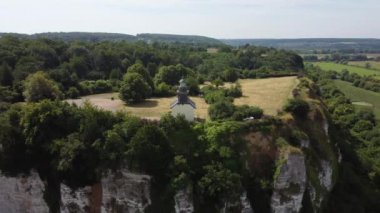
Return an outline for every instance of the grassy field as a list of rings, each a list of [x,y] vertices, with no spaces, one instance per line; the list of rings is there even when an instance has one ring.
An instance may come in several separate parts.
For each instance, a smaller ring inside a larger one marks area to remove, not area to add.
[[[235,99],[235,104],[238,105],[248,104],[249,105],[258,106],[263,109],[265,114],[273,115],[277,114],[277,111],[281,109],[286,100],[290,97],[293,89],[297,85],[298,81],[296,77],[283,77],[279,78],[255,79],[249,79],[239,80],[239,82],[242,86],[243,93],[243,97]],[[125,105],[123,101],[119,100],[118,93],[107,93],[103,94],[85,96],[79,99],[70,99],[66,101],[70,103],[75,103],[80,106],[87,100],[96,106],[105,110],[116,111],[120,110],[129,112],[140,117],[153,118],[153,119],[158,118],[165,113],[170,111],[169,107],[176,97],[162,98],[151,98],[142,103],[133,105]],[[203,98],[199,97],[190,97],[196,104],[197,108],[195,112],[197,117],[204,118],[208,118],[208,104],[206,104]]]
[[[367,63],[369,63],[371,67],[369,68],[373,69],[380,70],[380,61],[351,61],[347,64],[354,66],[364,67],[365,68]]]
[[[378,93],[359,88],[353,86],[349,83],[344,81],[336,80],[334,82],[337,87],[349,98],[350,98],[353,103],[359,107],[368,108],[372,108],[378,120],[380,119],[380,93]]]
[[[334,63],[332,62],[314,62],[316,63],[311,63],[315,65],[315,66],[319,66],[321,69],[326,70],[333,70],[335,71],[340,72],[344,69],[346,69],[350,72],[360,74],[358,75],[365,76],[375,75],[377,76],[375,77],[380,79],[380,71],[367,69],[365,68],[353,66],[346,65]]]

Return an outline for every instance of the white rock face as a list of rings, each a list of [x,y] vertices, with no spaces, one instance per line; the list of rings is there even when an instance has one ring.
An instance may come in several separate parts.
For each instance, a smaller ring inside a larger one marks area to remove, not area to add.
[[[84,213],[89,211],[90,206],[89,197],[91,193],[91,187],[88,186],[83,188],[80,188],[74,191],[74,190],[63,184],[62,183],[60,188],[61,194],[61,205],[60,212],[63,213],[70,213],[74,212],[79,213]]]
[[[137,213],[144,212],[145,208],[151,204],[150,195],[150,176],[146,175],[134,174],[129,172],[125,170],[123,170],[113,173],[109,173],[101,179],[102,191],[102,205],[101,212],[120,212]]]
[[[193,203],[192,194],[189,188],[177,192],[174,198],[175,202],[175,212],[178,213],[192,213],[194,212],[194,208]]]
[[[323,128],[326,135],[328,136],[329,134],[329,130],[328,132],[329,128],[329,124],[327,120],[325,120],[323,124]]]
[[[271,198],[271,209],[273,213],[280,213],[299,212],[302,206],[302,202],[303,196],[306,186],[307,178],[306,174],[305,159],[303,154],[296,153],[292,153],[288,155],[287,162],[281,166],[279,175],[275,181],[274,186],[273,194]]]
[[[248,199],[246,192],[243,192],[243,193],[240,198],[241,203],[242,207],[241,213],[253,213],[253,210]]]
[[[331,191],[332,187],[333,187],[332,182],[332,176],[333,170],[330,162],[325,160],[323,160],[321,161],[322,171],[318,174],[321,185],[322,186],[328,191]]]
[[[307,139],[302,139],[304,140],[300,140],[300,144],[302,148],[309,148],[310,146],[310,141]]]
[[[29,176],[7,177],[0,173],[0,213],[18,213],[22,212],[29,213],[48,213],[49,209],[43,197],[43,193],[45,189],[45,187],[39,176],[37,172],[32,171]]]

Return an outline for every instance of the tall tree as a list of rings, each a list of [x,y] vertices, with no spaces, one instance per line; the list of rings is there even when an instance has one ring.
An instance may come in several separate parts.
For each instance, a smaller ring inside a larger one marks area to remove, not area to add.
[[[150,96],[152,92],[151,88],[141,75],[137,73],[127,73],[124,78],[124,80],[120,89],[120,98],[127,103],[137,103],[141,102],[146,98]]]
[[[5,86],[12,86],[13,79],[13,75],[12,74],[11,69],[7,63],[5,62],[4,61],[0,67],[0,85]]]
[[[24,90],[23,94],[25,98],[28,102],[34,102],[45,99],[49,99],[51,100],[55,99],[59,99],[63,97],[63,95],[59,88],[57,83],[53,80],[48,77],[47,74],[42,71],[40,71],[35,73],[28,76],[24,83]]]

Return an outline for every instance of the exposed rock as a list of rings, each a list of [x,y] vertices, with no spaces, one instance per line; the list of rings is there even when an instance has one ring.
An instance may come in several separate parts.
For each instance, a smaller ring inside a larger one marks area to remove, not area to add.
[[[74,190],[63,184],[62,183],[60,188],[61,194],[61,205],[60,212],[63,213],[70,213],[74,212],[79,213],[84,213],[89,211],[90,206],[90,202],[89,197],[92,191],[91,192],[91,187],[87,186],[83,188],[80,188],[74,191]]]
[[[34,213],[48,213],[49,209],[43,197],[45,187],[39,176],[37,172],[32,171],[29,176],[7,177],[0,173],[0,212],[9,213],[17,213],[21,212]]]
[[[310,146],[310,141],[307,139],[302,139],[301,141],[300,139],[300,144],[302,148],[309,148]]]
[[[177,192],[174,198],[175,202],[175,212],[178,213],[190,213],[194,212],[194,209],[192,195],[190,188],[186,188],[188,189],[181,190]]]
[[[310,183],[309,186],[309,192],[312,203],[314,207],[319,208],[320,208],[321,204],[323,199],[321,195],[316,196],[318,195],[317,194],[316,190]]]
[[[329,130],[328,132],[329,128],[329,124],[327,120],[324,120],[323,124],[323,128],[326,136],[330,135],[329,134]]]
[[[220,213],[238,212],[245,213],[253,213],[253,209],[252,209],[249,201],[246,194],[246,191],[242,191],[244,192],[239,196],[239,194],[237,197],[233,196],[234,198],[231,197],[230,200],[225,200],[221,209],[220,208]]]
[[[145,208],[151,204],[150,195],[150,176],[146,175],[134,174],[129,172],[125,170],[121,170],[113,173],[110,172],[102,178],[101,182],[102,186],[102,212],[126,212],[131,213],[144,212]]]
[[[247,197],[247,195],[245,191],[244,194],[243,192],[240,198],[242,208],[241,213],[253,213],[253,210],[249,201]]]
[[[320,181],[321,186],[322,186],[328,191],[330,191],[331,190],[333,185],[332,184],[332,176],[333,170],[330,162],[325,160],[322,160],[321,163],[322,170],[319,174],[318,176]]]
[[[279,174],[275,181],[274,186],[273,194],[271,198],[271,208],[272,212],[277,213],[299,212],[302,206],[302,202],[307,180],[306,174],[305,161],[304,155],[299,153],[290,153],[285,164],[281,166]]]

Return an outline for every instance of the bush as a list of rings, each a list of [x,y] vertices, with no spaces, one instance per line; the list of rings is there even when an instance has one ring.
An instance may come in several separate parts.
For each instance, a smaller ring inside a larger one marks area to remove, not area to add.
[[[206,103],[211,104],[213,104],[219,101],[226,100],[227,100],[225,96],[225,92],[222,90],[214,90],[209,92],[204,95],[204,100],[205,98]],[[232,99],[228,99],[228,101],[232,102]]]
[[[241,106],[237,106],[234,113],[233,112],[232,119],[234,120],[241,121],[245,119],[246,118],[252,117],[255,119],[259,119],[261,118],[263,114],[263,110],[261,108],[253,106],[243,105]]]
[[[285,105],[284,107],[284,111],[289,112],[299,117],[306,117],[307,114],[310,108],[309,104],[305,101],[297,98],[298,99],[289,99]]]
[[[175,95],[175,92],[173,88],[165,83],[161,82],[163,83],[161,83],[155,87],[154,94],[155,96],[162,97],[166,97]]]
[[[78,89],[75,87],[70,87],[66,93],[66,97],[68,98],[72,98],[73,99],[78,98],[80,94]]]
[[[111,81],[107,80],[98,80],[94,81],[83,81],[79,83],[81,92],[82,95],[93,94],[97,94],[102,93],[111,92],[113,88],[112,87]]]
[[[228,82],[235,82],[238,78],[239,76],[237,71],[233,69],[226,69],[223,73],[223,79]]]
[[[189,94],[192,95],[198,95],[200,92],[199,84],[197,79],[191,76],[190,76],[186,78],[185,81],[189,90]]]
[[[241,86],[238,82],[235,86],[231,86],[230,88],[226,90],[226,96],[234,98],[242,97],[242,91]]]
[[[352,130],[359,133],[365,131],[373,129],[373,125],[370,121],[364,120],[359,120],[354,126]]]
[[[212,121],[213,120],[218,120],[230,118],[233,114],[235,109],[235,106],[230,102],[225,100],[221,100],[213,104],[211,104],[208,110],[208,113]]]

